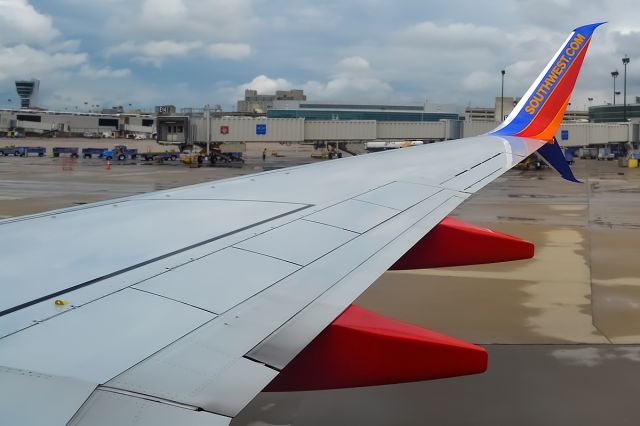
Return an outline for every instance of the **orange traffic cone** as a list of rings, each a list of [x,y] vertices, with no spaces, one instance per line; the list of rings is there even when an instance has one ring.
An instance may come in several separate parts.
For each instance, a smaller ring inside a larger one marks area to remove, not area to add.
[[[111,161],[109,160],[108,159],[106,165],[106,169],[108,172],[111,168]]]

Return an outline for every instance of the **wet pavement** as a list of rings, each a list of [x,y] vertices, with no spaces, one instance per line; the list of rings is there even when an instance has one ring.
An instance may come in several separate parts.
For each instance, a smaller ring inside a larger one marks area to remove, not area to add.
[[[532,171],[513,170],[494,182],[452,213],[460,219],[532,241],[537,246],[535,259],[500,264],[385,273],[356,301],[361,305],[385,315],[487,346],[489,353],[489,371],[482,375],[427,382],[348,390],[259,395],[232,424],[237,425],[350,425],[483,424],[556,425],[635,425],[640,424],[640,345],[640,300],[640,171],[620,168],[614,163],[579,159],[573,169],[584,185],[565,183],[552,170]],[[275,146],[281,157],[270,156],[264,164],[261,158],[262,146],[250,146],[244,169],[190,168],[181,165],[115,164],[109,172],[101,160],[78,160],[73,170],[63,171],[63,159],[0,157],[0,218],[240,175],[311,161],[309,148]]]
[[[386,273],[357,300],[358,304],[391,317],[484,345],[490,354],[487,374],[426,382],[346,390],[259,395],[232,424],[239,425],[423,425],[640,425],[640,345],[640,340],[640,171],[618,168],[614,163],[583,159],[574,166],[577,176],[586,182],[581,185],[565,183],[551,171],[512,171],[487,187],[453,213],[462,220],[533,241],[537,247],[534,259],[500,264]]]
[[[491,345],[487,347],[491,364],[486,374],[424,382],[356,389],[314,392],[284,393],[261,393],[231,424],[256,426],[277,425],[360,425],[377,426],[396,425],[518,425],[522,426],[611,425],[639,425],[640,406],[637,402],[640,389],[640,346],[530,345]]]

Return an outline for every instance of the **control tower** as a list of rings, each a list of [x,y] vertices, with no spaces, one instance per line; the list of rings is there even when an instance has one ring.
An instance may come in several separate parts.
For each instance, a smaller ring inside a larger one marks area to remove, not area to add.
[[[40,81],[37,79],[32,79],[30,80],[19,80],[15,82],[17,92],[20,98],[21,104],[21,109],[26,109],[33,108],[37,107],[37,101],[39,90],[39,85]]]

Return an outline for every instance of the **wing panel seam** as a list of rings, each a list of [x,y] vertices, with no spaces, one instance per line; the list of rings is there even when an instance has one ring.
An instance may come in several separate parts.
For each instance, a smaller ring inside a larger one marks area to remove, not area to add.
[[[15,306],[0,312],[0,317],[47,300],[100,282],[105,280],[153,263],[184,252],[210,243],[230,236],[245,231],[249,229],[307,209],[314,205],[306,205],[304,206],[260,221],[234,230],[211,238],[154,258],[119,270],[84,282],[49,294]]]

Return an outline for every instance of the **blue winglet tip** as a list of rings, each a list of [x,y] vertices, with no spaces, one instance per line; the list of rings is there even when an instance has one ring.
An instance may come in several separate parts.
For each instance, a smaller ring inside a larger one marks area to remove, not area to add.
[[[570,167],[560,146],[554,136],[553,143],[548,143],[541,147],[538,152],[546,161],[550,165],[566,180],[576,183],[582,183],[574,175]]]
[[[606,21],[601,21],[603,22],[598,22],[581,26],[574,29],[576,32],[581,30],[587,28],[592,31],[594,30],[600,26],[609,23]]]

